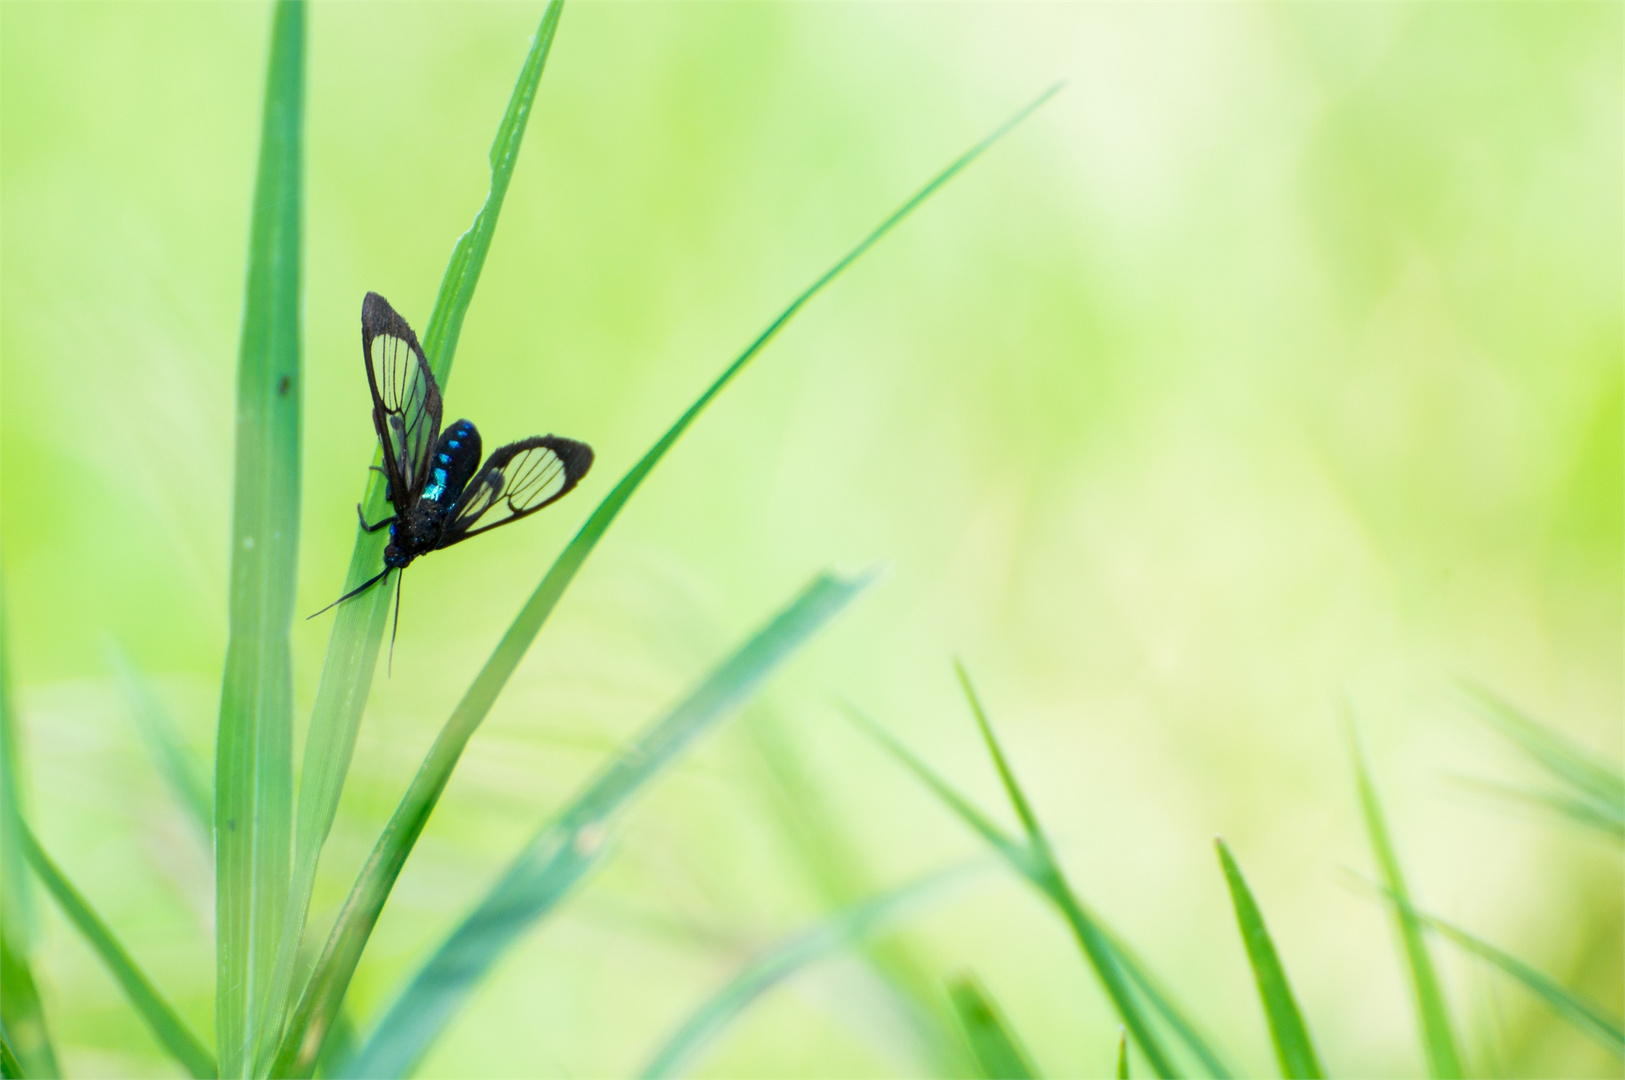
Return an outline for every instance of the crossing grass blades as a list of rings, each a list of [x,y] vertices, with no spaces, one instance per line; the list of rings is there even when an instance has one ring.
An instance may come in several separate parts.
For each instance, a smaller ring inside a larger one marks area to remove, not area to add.
[[[362,306],[362,351],[387,485],[386,496],[396,513],[370,524],[360,503],[356,506],[362,529],[371,534],[388,526],[390,541],[383,554],[384,570],[317,612],[310,619],[369,589],[393,571],[403,571],[413,559],[526,517],[554,503],[573,490],[590,469],[594,454],[587,444],[552,435],[535,436],[499,447],[480,466],[481,438],[473,423],[462,418],[441,433],[442,394],[413,329],[381,295],[369,291]],[[391,637],[391,659],[398,621],[401,577],[397,575],[394,626]]]

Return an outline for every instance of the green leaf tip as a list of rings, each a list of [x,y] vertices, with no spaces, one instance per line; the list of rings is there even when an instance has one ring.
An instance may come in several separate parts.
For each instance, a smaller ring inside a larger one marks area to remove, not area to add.
[[[1231,896],[1241,934],[1260,995],[1283,1076],[1290,1078],[1318,1078],[1324,1075],[1291,988],[1259,909],[1229,849],[1221,838],[1216,837],[1214,843]]]
[[[1040,1075],[1004,1017],[974,975],[965,974],[951,981],[948,987],[949,998],[982,1075],[990,1080],[1030,1080]]]
[[[1343,720],[1360,803],[1370,843],[1383,883],[1399,901],[1395,909],[1396,922],[1412,982],[1417,1019],[1430,1074],[1440,1080],[1454,1080],[1465,1075],[1443,991],[1424,938],[1421,924],[1415,915],[1358,732],[1351,703],[1344,701]]]

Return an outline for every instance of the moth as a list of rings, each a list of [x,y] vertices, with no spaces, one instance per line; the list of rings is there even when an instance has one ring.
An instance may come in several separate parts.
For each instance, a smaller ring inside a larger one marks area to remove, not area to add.
[[[414,331],[381,295],[369,291],[364,300],[361,314],[363,358],[373,405],[372,418],[381,445],[387,497],[395,513],[370,524],[359,502],[356,509],[362,530],[372,533],[387,527],[390,537],[379,573],[315,614],[320,614],[366,591],[395,571],[402,571],[416,558],[532,515],[570,493],[587,473],[595,457],[588,444],[553,435],[535,436],[498,447],[481,463],[481,438],[473,423],[463,418],[441,431],[442,396]],[[395,622],[398,628],[400,577],[396,579]]]

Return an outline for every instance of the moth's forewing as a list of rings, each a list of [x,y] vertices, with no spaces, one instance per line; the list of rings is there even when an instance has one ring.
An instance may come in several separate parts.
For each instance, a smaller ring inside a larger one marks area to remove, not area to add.
[[[408,324],[379,294],[369,292],[363,302],[362,329],[364,360],[372,399],[374,425],[383,447],[384,466],[389,480],[389,496],[398,514],[403,512],[417,500],[428,474],[430,459],[438,438],[442,411],[441,395],[415,333]]]

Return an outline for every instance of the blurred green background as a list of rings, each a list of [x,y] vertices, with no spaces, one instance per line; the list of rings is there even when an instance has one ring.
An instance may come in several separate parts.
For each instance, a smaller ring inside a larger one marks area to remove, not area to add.
[[[422,1073],[580,1076],[626,1072],[754,950],[829,910],[817,865],[859,895],[978,852],[976,841],[840,718],[834,699],[858,702],[994,811],[1001,799],[948,665],[964,658],[1079,888],[1252,1068],[1273,1065],[1210,837],[1226,836],[1257,892],[1330,1069],[1348,1076],[1421,1071],[1407,988],[1384,911],[1346,876],[1371,871],[1336,718],[1346,694],[1361,722],[1419,900],[1620,1010],[1623,876],[1614,850],[1458,783],[1462,776],[1518,781],[1518,760],[1451,700],[1450,678],[1476,678],[1615,761],[1622,755],[1622,298],[1625,294],[1622,8],[1615,4],[580,4],[567,9],[446,397],[492,444],[546,430],[591,441],[599,459],[582,492],[532,522],[413,565],[391,679],[378,681],[317,894],[319,933],[440,723],[558,548],[619,475],[778,309],[934,171],[1056,78],[1067,89],[821,297],[677,448],[594,557],[471,747],[396,891],[351,994],[365,1018],[576,784],[821,567],[889,566],[888,580],[821,637],[745,718],[660,785],[628,822],[616,860],[490,977]],[[207,761],[224,647],[233,381],[269,13],[259,4],[0,4],[3,565],[35,820],[45,842],[200,1031],[212,1031],[212,871],[141,748],[106,656],[115,641],[146,671]],[[302,611],[338,595],[373,435],[356,339],[362,293],[379,290],[422,331],[449,251],[484,197],[487,147],[542,8],[540,3],[316,4],[310,17]],[[912,920],[902,938],[929,980],[975,970],[1052,1074],[1105,1073],[1117,1029],[1063,926],[1021,885],[988,871]],[[929,1067],[860,964],[838,960],[802,975],[752,1012],[699,1067],[711,1075],[912,1074]],[[70,1074],[163,1075],[168,1067],[93,956],[56,920],[38,967]],[[1470,1053],[1483,1071],[1611,1076],[1619,1067],[1498,977],[1439,948]],[[842,839],[787,829],[761,746],[785,748]],[[295,626],[299,707],[309,709],[330,621]]]

